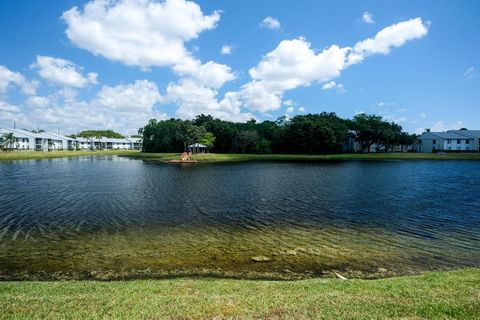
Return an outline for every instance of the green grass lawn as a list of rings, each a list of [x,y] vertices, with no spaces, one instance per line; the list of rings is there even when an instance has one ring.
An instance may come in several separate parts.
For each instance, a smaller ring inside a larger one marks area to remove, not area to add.
[[[315,161],[338,160],[480,160],[480,153],[450,153],[446,154],[424,153],[369,153],[318,155],[304,155],[282,154],[217,154],[211,153],[192,156],[194,159],[200,162],[231,162],[254,161]],[[132,158],[145,160],[158,161],[166,161],[179,158],[180,154],[170,153],[147,153],[142,152],[131,155]]]
[[[281,319],[480,319],[480,269],[466,269],[457,271],[428,273],[423,275],[375,280],[314,279],[297,281],[260,281],[217,279],[183,279],[100,282],[88,281],[44,282],[0,282],[0,319],[7,319]]]
[[[67,157],[87,156],[92,155],[132,155],[140,152],[138,151],[111,150],[109,151],[53,151],[49,152],[43,151],[0,151],[0,161],[5,160],[18,160],[41,159],[45,159]]]

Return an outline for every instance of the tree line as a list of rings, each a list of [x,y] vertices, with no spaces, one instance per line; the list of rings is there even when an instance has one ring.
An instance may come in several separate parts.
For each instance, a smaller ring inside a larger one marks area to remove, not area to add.
[[[99,139],[103,137],[110,138],[117,138],[121,139],[125,137],[119,133],[115,132],[112,130],[85,130],[75,134],[69,135],[69,137],[74,138],[80,138],[78,137],[85,138],[95,138]]]
[[[298,115],[291,118],[280,117],[275,121],[267,120],[260,123],[253,119],[243,123],[227,121],[202,114],[191,120],[171,119],[160,121],[152,119],[139,132],[143,139],[143,150],[147,152],[181,152],[187,149],[188,145],[199,142],[207,146],[211,152],[220,153],[285,153],[308,154],[335,153],[349,151],[346,145],[353,140],[360,144],[363,151],[370,151],[373,145],[379,150],[388,151],[405,147],[414,143],[416,136],[403,131],[402,127],[396,123],[387,121],[380,116],[363,114],[356,115],[353,119],[344,119],[333,113],[323,112],[319,114]]]

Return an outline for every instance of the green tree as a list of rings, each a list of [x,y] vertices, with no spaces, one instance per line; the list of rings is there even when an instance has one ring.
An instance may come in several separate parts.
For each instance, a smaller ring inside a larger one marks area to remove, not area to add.
[[[19,146],[16,138],[14,134],[15,133],[9,132],[11,133],[7,133],[3,134],[0,140],[0,144],[2,147],[3,148],[12,150],[15,146]]]
[[[186,151],[188,146],[194,143],[198,143],[203,137],[206,133],[206,129],[202,126],[198,126],[194,125],[192,121],[187,120],[185,121],[179,121],[177,124],[177,136],[180,141],[182,141],[184,147],[184,151]]]
[[[116,138],[120,139],[125,137],[119,133],[115,132],[111,130],[84,130],[77,134],[77,137],[89,138],[93,137],[98,138],[96,137]]]
[[[241,130],[243,131],[239,131],[234,141],[234,151],[241,153],[257,153],[259,145],[260,138],[257,131],[245,130]]]
[[[284,150],[295,153],[332,153],[341,151],[347,134],[348,128],[347,124],[344,120],[340,118],[334,113],[323,113],[319,114],[314,114],[302,115],[293,117],[285,127],[282,140],[285,145]]]
[[[411,139],[410,135],[402,131],[402,127],[394,123],[390,123],[375,115],[358,115],[351,120],[338,117],[335,113],[328,113],[324,112],[319,114],[298,115],[291,118],[281,117],[275,121],[268,121],[259,122],[252,119],[243,123],[236,123],[215,118],[210,115],[201,114],[192,121],[188,120],[172,119],[162,121],[152,120],[144,127],[139,130],[143,140],[144,151],[151,152],[182,152],[188,145],[199,142],[207,145],[212,152],[223,153],[235,152],[246,153],[335,153],[343,151],[347,139],[353,138],[362,144],[363,149],[369,150],[373,144],[386,150],[392,150],[398,146],[405,146]]]
[[[209,150],[213,148],[215,143],[216,137],[210,132],[206,132],[203,137],[200,141],[200,143],[206,146]]]
[[[232,152],[234,147],[233,142],[239,129],[237,127],[235,123],[218,119],[213,117],[209,115],[207,116],[202,114],[196,118],[193,122],[195,125],[202,126],[207,130],[205,131],[212,133],[216,138],[214,147],[210,151],[220,153],[227,153]]]
[[[353,119],[352,124],[352,128],[355,134],[355,139],[362,145],[362,149],[370,152],[371,146],[376,143],[380,143],[383,141],[384,137],[385,124],[381,116],[371,115],[367,115],[363,113],[356,115]]]

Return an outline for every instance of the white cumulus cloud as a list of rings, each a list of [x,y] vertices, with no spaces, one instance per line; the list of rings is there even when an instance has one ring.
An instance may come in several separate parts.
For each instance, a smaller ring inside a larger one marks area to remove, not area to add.
[[[71,61],[64,59],[38,55],[36,59],[36,63],[32,65],[32,68],[37,69],[39,75],[50,83],[62,86],[67,86],[79,88],[83,88],[90,84],[97,84],[97,73],[91,72],[85,75],[81,74],[81,68],[76,65]]]
[[[0,111],[12,113],[17,113],[21,112],[21,110],[18,106],[12,105],[8,103],[1,101],[0,102]]]
[[[67,25],[66,35],[72,43],[97,55],[103,56],[111,60],[121,62],[127,65],[138,66],[144,68],[176,65],[182,62],[190,54],[184,46],[185,42],[198,37],[201,32],[215,28],[220,18],[219,12],[214,12],[210,15],[204,15],[199,5],[191,1],[181,0],[167,0],[162,2],[151,0],[93,0],[85,5],[83,10],[75,7],[63,13],[62,17]]]
[[[34,95],[39,83],[36,81],[27,81],[25,77],[20,73],[9,70],[7,67],[0,65],[0,95],[5,94],[12,86],[16,86],[20,88],[24,94],[29,95]]]
[[[235,75],[229,66],[223,64],[219,64],[213,61],[210,61],[202,65],[199,60],[195,59],[186,59],[182,63],[174,66],[173,69],[176,73],[182,76],[186,76],[191,78],[195,80],[204,85],[209,86],[213,88],[218,88],[223,86],[227,82],[235,79]]]
[[[344,86],[331,81],[335,78],[340,76],[342,71],[353,64],[361,62],[365,57],[374,54],[388,54],[392,48],[400,46],[411,40],[423,37],[428,31],[420,18],[416,18],[384,28],[373,38],[358,42],[354,47],[341,47],[333,45],[318,52],[311,48],[311,44],[303,38],[281,41],[277,48],[265,55],[258,65],[249,71],[252,80],[243,86],[239,95],[248,109],[264,113],[279,109],[281,105],[284,92],[302,86],[308,86],[314,83],[324,83],[325,89],[336,87],[339,92],[344,92]]]
[[[268,53],[256,67],[252,68],[249,72],[253,80],[242,87],[242,92],[246,107],[252,110],[263,112],[277,110],[281,105],[282,96],[285,91],[301,86],[305,86],[309,85],[314,81],[324,82],[340,75],[341,70],[345,67],[345,56],[348,52],[348,48],[341,48],[335,45],[323,50],[318,54],[310,48],[310,44],[304,38],[290,40],[284,40],[272,52]]]
[[[421,18],[416,18],[405,21],[386,27],[376,34],[374,38],[370,38],[356,43],[352,50],[352,52],[349,56],[349,64],[357,63],[361,61],[366,57],[375,54],[388,54],[395,47],[399,47],[403,45],[408,41],[422,38],[428,33],[427,24],[423,23]]]
[[[18,125],[27,128],[32,128],[38,125],[45,129],[53,130],[60,129],[66,133],[73,133],[78,130],[91,129],[112,129],[127,134],[135,134],[139,128],[145,125],[150,118],[166,119],[167,115],[159,111],[159,103],[162,99],[156,84],[147,80],[138,80],[132,83],[113,86],[103,86],[91,100],[83,100],[78,98],[76,91],[69,88],[58,90],[47,96],[35,96],[28,99],[26,105],[19,109],[12,107],[0,107],[0,125],[9,125],[5,121],[16,120]]]
[[[373,24],[376,22],[373,20],[373,16],[370,12],[366,11],[365,11],[362,16],[362,21],[368,24]]]
[[[336,83],[336,82],[332,80],[326,83],[322,86],[322,90],[326,90],[337,89],[338,92],[345,92],[344,85],[340,83]]]
[[[51,102],[47,97],[39,96],[32,96],[27,99],[27,105],[31,107],[38,108],[44,108],[48,106]]]
[[[181,79],[176,83],[169,84],[170,93],[167,100],[179,104],[178,114],[192,113],[186,109],[197,110],[200,105],[204,104],[207,110],[208,106],[223,107],[225,113],[233,110],[227,102],[222,103],[213,98],[217,95],[217,90],[227,82],[235,79],[236,75],[229,66],[211,61],[203,63],[185,48],[185,43],[199,36],[201,32],[214,29],[220,18],[220,13],[216,11],[209,15],[205,15],[197,3],[185,0],[168,0],[164,1],[150,0],[93,0],[86,4],[83,10],[75,7],[65,12],[62,16],[67,25],[66,34],[72,43],[93,53],[130,66],[137,66],[143,69],[148,69],[152,67],[170,67]],[[176,97],[174,92],[180,92],[187,87],[192,90],[183,90],[183,97]],[[204,92],[204,100],[200,102],[199,91]],[[222,48],[223,53],[231,52],[231,48]]]
[[[96,101],[101,105],[114,111],[119,111],[127,113],[145,112],[145,111],[149,112],[154,105],[160,102],[162,98],[155,83],[145,80],[138,80],[131,84],[124,84],[113,87],[107,86],[103,86],[101,90],[97,94]]]
[[[261,27],[272,29],[280,29],[281,25],[280,23],[277,19],[270,16],[265,17],[260,24]]]
[[[190,119],[201,113],[207,114],[227,120],[243,121],[254,117],[251,113],[241,113],[241,104],[235,92],[227,92],[222,100],[218,101],[217,96],[218,92],[212,88],[198,83],[190,79],[183,79],[176,83],[171,83],[167,88],[166,102],[173,102],[179,105],[177,111],[177,115],[182,118]]]
[[[223,45],[220,51],[221,54],[224,55],[228,55],[232,54],[233,50],[233,46],[229,45]]]

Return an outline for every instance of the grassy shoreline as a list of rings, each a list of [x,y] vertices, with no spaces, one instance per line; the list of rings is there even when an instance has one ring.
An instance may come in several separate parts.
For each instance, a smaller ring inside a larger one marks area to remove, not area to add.
[[[49,152],[43,151],[18,151],[10,152],[0,151],[0,161],[19,160],[39,160],[43,159],[64,158],[70,157],[89,156],[96,155],[100,156],[111,155],[120,155],[125,156],[134,155],[140,151],[113,150],[108,150],[104,151],[53,151]]]
[[[97,319],[111,318],[120,319],[305,319],[399,318],[410,319],[424,318],[435,319],[440,318],[471,319],[480,317],[480,269],[474,268],[447,272],[432,272],[417,276],[409,276],[376,280],[311,279],[296,281],[256,281],[246,280],[185,278],[164,280],[145,280],[104,282],[88,281],[24,282],[0,282],[0,319],[20,319],[43,318],[78,319],[82,318]]]
[[[209,153],[211,154],[195,155],[193,158],[199,162],[235,162],[258,161],[302,161],[309,162],[347,160],[366,160],[370,161],[381,160],[475,160],[480,161],[480,153],[448,153],[444,154],[428,153],[366,153],[344,154],[314,155],[280,154],[221,154]],[[180,153],[148,153],[136,151],[114,150],[106,151],[54,151],[50,152],[36,151],[4,152],[0,152],[0,161],[19,160],[34,160],[97,155],[99,156],[110,155],[115,155],[129,157],[135,159],[151,161],[159,161],[164,162],[175,159],[179,159]]]
[[[370,153],[315,155],[278,154],[217,154],[211,153],[207,154],[195,155],[193,158],[199,162],[212,163],[240,162],[255,161],[303,161],[308,162],[331,161],[362,160],[369,161],[409,160],[475,160],[480,161],[480,153],[451,153],[445,154],[423,153]],[[132,158],[141,160],[165,162],[171,160],[179,158],[179,154],[171,153],[150,153],[140,152],[128,156]]]

